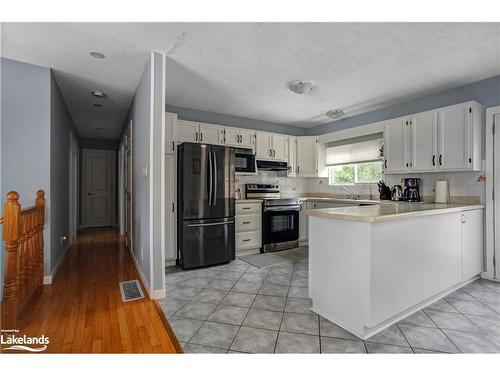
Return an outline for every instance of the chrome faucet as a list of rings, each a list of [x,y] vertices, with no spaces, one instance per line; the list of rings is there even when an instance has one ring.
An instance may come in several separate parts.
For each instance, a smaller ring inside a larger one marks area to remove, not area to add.
[[[347,197],[349,199],[351,199],[356,200],[360,197],[351,190],[345,186],[342,186],[342,189],[346,190],[348,192]]]

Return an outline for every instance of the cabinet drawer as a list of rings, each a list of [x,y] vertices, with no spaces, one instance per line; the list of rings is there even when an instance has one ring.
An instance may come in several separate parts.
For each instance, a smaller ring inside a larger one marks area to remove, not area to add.
[[[261,231],[255,231],[253,232],[237,233],[235,236],[235,242],[236,250],[257,248],[260,248],[262,243],[261,236]]]
[[[262,218],[260,214],[252,214],[250,215],[240,215],[235,217],[236,224],[236,228],[235,226],[236,233],[254,231],[261,230],[261,224]]]
[[[257,214],[261,214],[261,203],[246,203],[248,204],[242,203],[237,203],[236,206],[236,210],[235,208],[236,215]]]

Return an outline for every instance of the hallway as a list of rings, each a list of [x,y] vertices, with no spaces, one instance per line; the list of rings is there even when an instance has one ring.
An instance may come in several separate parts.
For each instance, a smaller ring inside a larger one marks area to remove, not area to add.
[[[117,231],[103,228],[83,231],[71,247],[52,284],[44,286],[40,295],[35,296],[22,313],[18,322],[19,332],[15,335],[39,336],[44,335],[51,340],[45,352],[56,353],[175,353],[181,351],[175,339],[170,339],[168,323],[157,310],[157,305],[147,297],[143,299],[122,303],[118,282],[140,278],[133,262]]]

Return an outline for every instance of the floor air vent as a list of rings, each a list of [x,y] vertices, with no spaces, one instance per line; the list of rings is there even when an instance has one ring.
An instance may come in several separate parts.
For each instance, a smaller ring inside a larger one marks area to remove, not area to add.
[[[126,302],[140,299],[144,298],[144,295],[139,282],[138,280],[129,280],[131,281],[120,282],[120,289],[123,303],[124,302]]]

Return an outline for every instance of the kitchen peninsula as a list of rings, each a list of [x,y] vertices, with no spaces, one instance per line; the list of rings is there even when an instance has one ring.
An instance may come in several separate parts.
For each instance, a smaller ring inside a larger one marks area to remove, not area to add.
[[[311,210],[306,213],[309,217],[309,293],[313,303],[313,311],[346,329],[360,338],[365,339],[476,278],[483,269],[483,205],[462,205],[427,203],[402,203]]]

